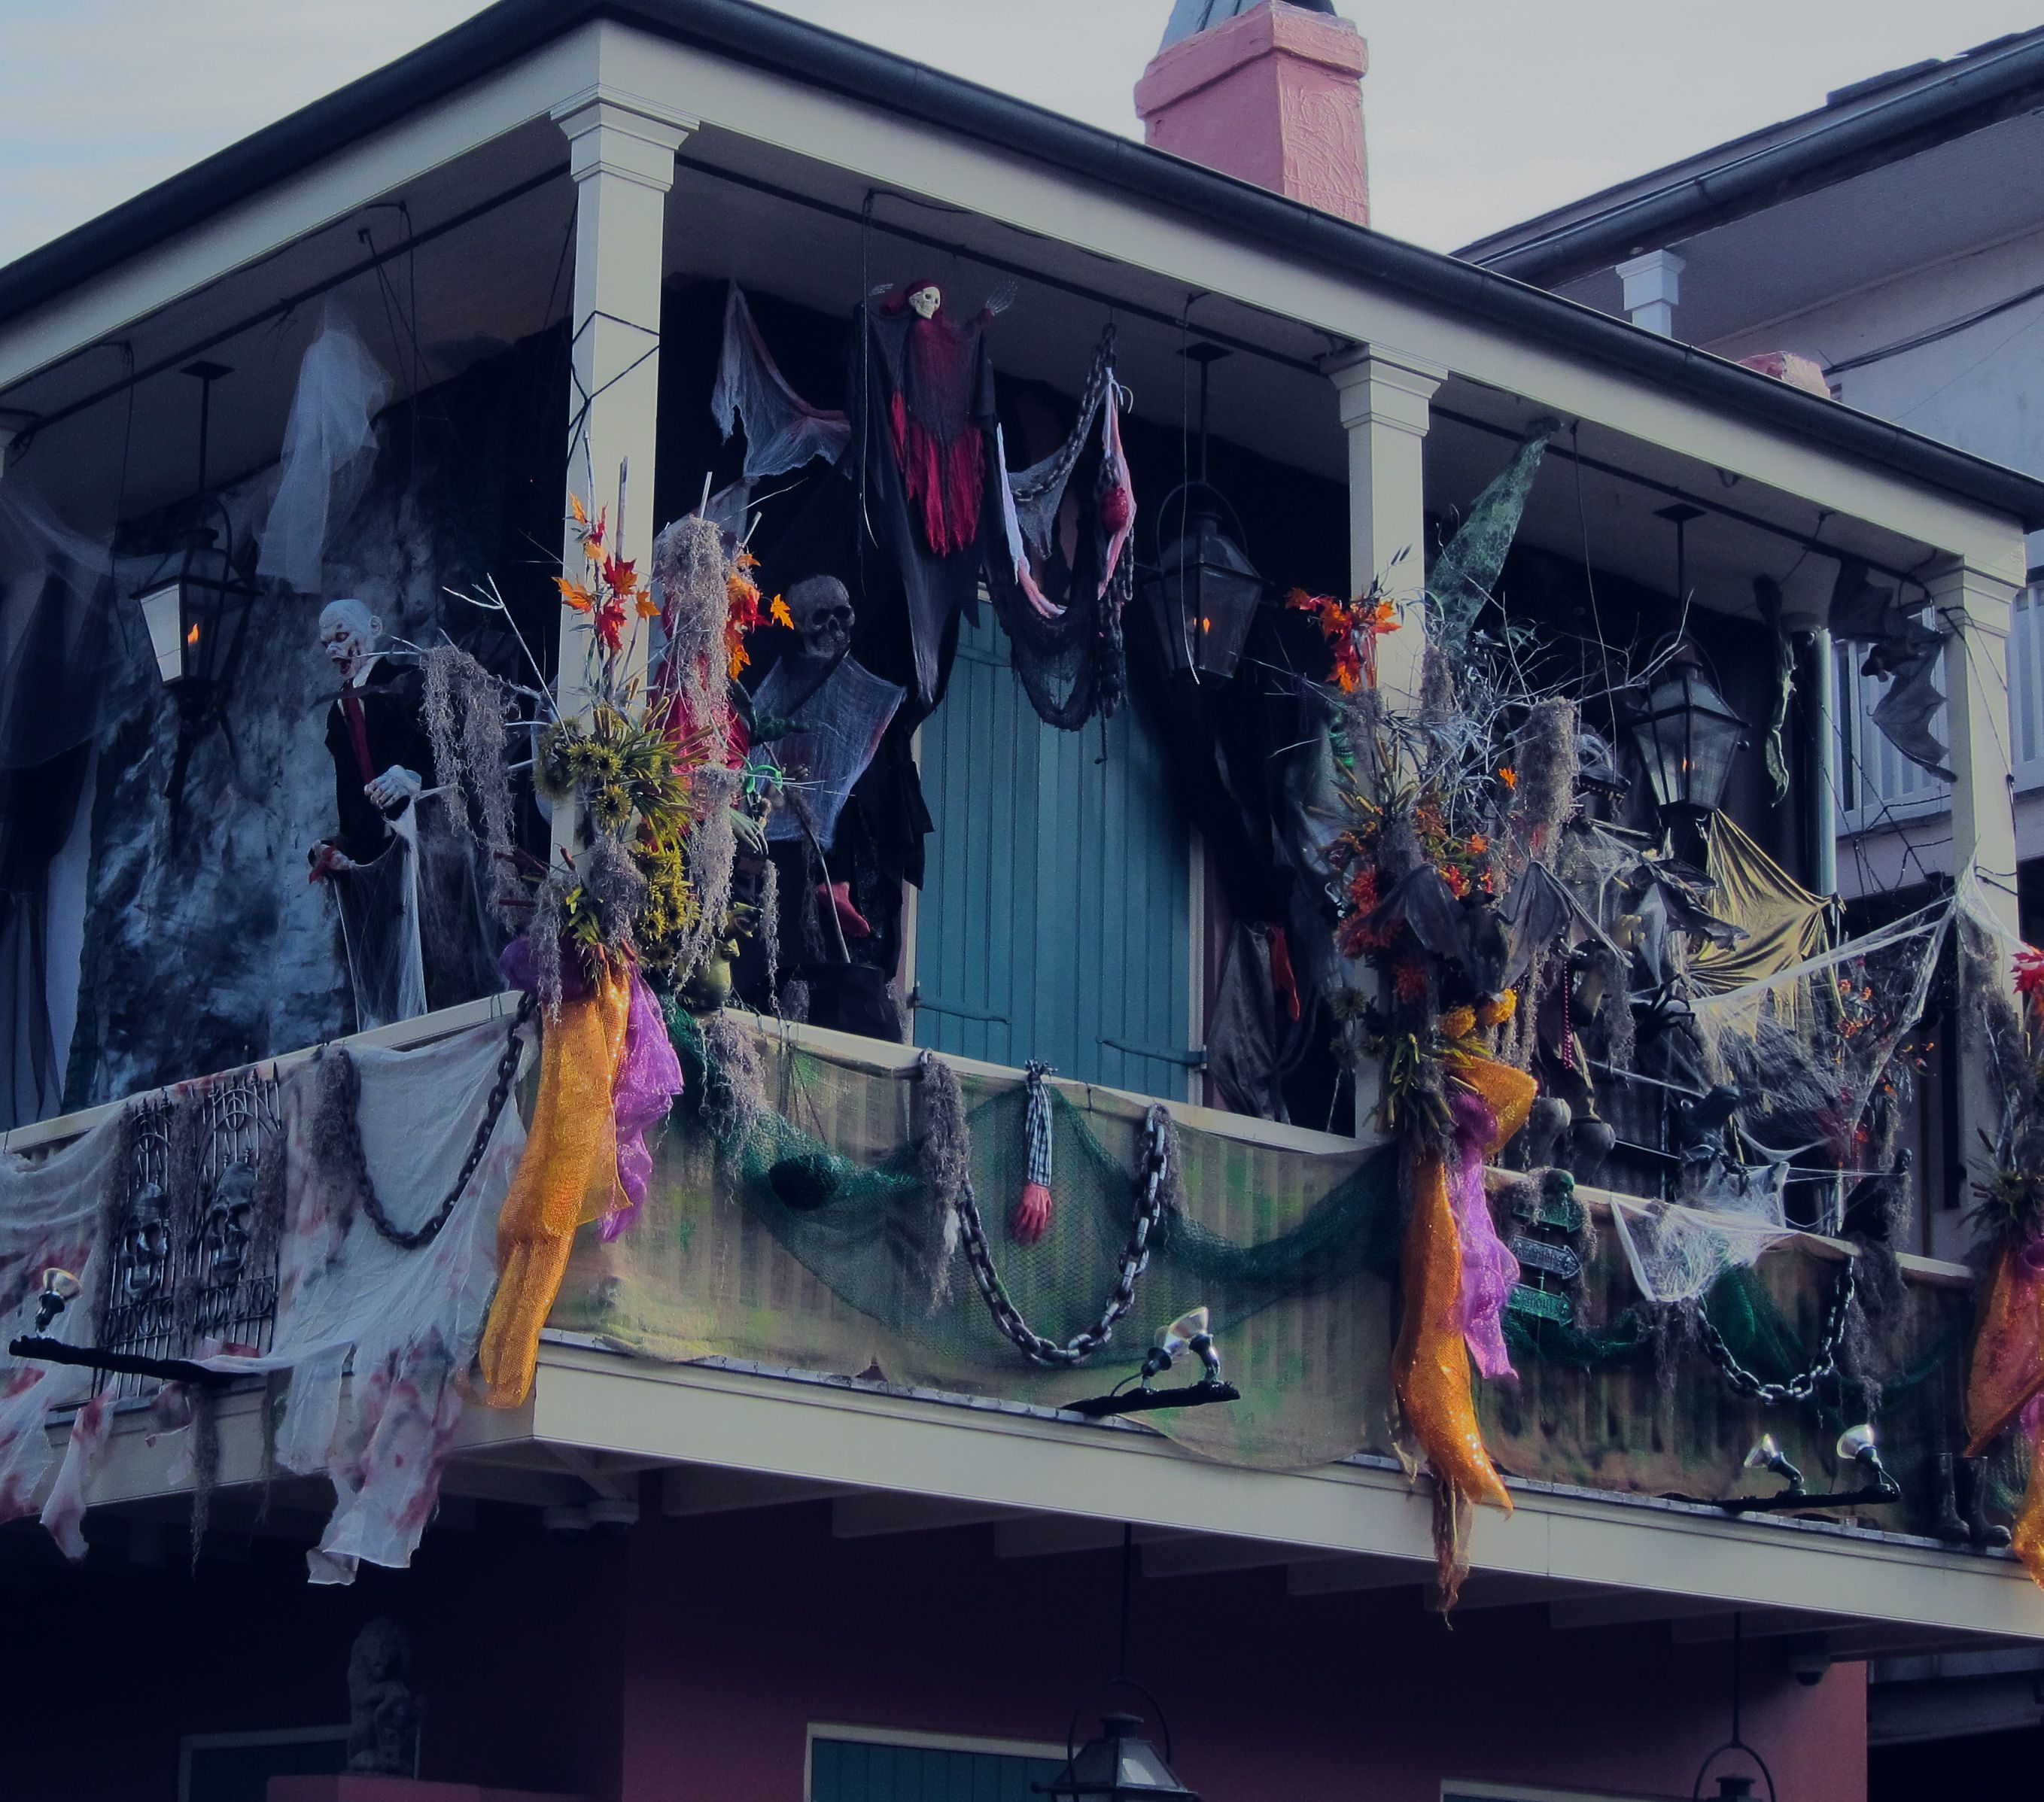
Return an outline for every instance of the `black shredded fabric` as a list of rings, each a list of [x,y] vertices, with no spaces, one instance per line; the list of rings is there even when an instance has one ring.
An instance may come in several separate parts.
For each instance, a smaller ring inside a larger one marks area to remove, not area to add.
[[[1135,545],[1132,535],[1102,593],[1101,573],[1109,539],[1100,513],[1107,477],[1100,441],[1100,415],[1112,382],[1116,333],[1110,324],[1096,347],[1072,431],[1057,451],[1011,477],[997,470],[993,479],[1009,479],[1039,591],[1066,611],[1055,619],[1046,619],[1024,593],[1009,565],[997,494],[989,496],[986,510],[989,593],[1010,642],[1011,661],[1034,709],[1045,723],[1061,730],[1078,730],[1095,714],[1110,718],[1127,696],[1127,674],[1121,617],[1132,590]],[[1056,523],[1059,504],[1070,490],[1080,497],[1074,548],[1068,558]],[[1048,518],[1051,529],[1041,534],[1032,530],[1031,514]]]

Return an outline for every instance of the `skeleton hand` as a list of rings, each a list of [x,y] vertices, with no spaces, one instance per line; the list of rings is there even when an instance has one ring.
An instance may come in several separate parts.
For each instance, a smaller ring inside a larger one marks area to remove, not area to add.
[[[365,785],[364,793],[378,808],[386,808],[416,797],[424,786],[422,779],[417,773],[401,766],[393,766]]]
[[[312,847],[309,853],[309,882],[318,882],[336,872],[352,870],[358,866],[336,846],[330,842],[322,842]]]
[[[985,303],[985,310],[990,316],[997,316],[1007,310],[1014,304],[1019,292],[1017,283],[1012,278],[1004,282],[989,296]]]

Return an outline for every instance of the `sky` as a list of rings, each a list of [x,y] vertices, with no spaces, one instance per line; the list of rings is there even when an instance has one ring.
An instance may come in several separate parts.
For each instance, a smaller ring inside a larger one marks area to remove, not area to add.
[[[1827,89],[2044,23],[2044,0],[1719,0],[1707,8],[1656,6],[1635,0],[1339,0],[1370,48],[1364,90],[1374,224],[1443,251],[1734,136],[1821,105]],[[464,0],[1,0],[0,263],[16,257],[480,10]],[[1170,0],[770,0],[776,8],[1112,130],[1139,136],[1129,92],[1159,40]]]

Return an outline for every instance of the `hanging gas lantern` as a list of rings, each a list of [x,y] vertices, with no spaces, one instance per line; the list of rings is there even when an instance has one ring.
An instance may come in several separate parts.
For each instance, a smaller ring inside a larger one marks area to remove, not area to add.
[[[1662,815],[1698,824],[1721,807],[1736,752],[1744,745],[1746,727],[1709,680],[1696,650],[1685,642],[1656,677],[1629,721],[1631,734]]]
[[[227,553],[217,546],[217,535],[210,528],[196,527],[182,534],[179,546],[166,555],[153,577],[136,596],[164,686],[194,699],[210,697],[224,672],[226,644],[254,589],[235,579]]]
[[[1039,1792],[1076,1802],[1083,1798],[1108,1799],[1108,1802],[1199,1802],[1198,1794],[1181,1784],[1166,1758],[1143,1735],[1144,1722],[1139,1716],[1109,1712],[1101,1718],[1101,1734],[1074,1752],[1068,1747],[1068,1763],[1047,1783],[1032,1786]],[[1167,1723],[1164,1727],[1167,1750],[1170,1741]]]
[[[226,670],[231,642],[236,638],[256,589],[234,573],[231,541],[224,547],[211,527],[197,525],[184,531],[135,596],[163,683],[188,707],[203,711],[213,703]],[[211,384],[231,371],[217,363],[199,362],[182,370],[201,381],[197,493],[205,504]]]
[[[1196,481],[1174,491],[1158,510],[1160,550],[1156,569],[1143,584],[1146,600],[1171,672],[1224,681],[1234,673],[1264,590],[1264,581],[1224,527],[1219,510],[1228,504],[1216,490]],[[1174,500],[1179,503],[1183,529],[1174,540],[1163,543],[1162,522]]]

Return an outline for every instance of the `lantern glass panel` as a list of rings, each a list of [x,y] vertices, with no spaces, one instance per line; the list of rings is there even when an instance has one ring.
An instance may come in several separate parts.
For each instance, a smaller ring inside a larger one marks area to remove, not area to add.
[[[1185,534],[1164,550],[1158,573],[1143,585],[1145,596],[1170,669],[1226,680],[1236,668],[1264,588],[1263,580],[1212,514],[1197,514],[1189,520]]]
[[[1262,595],[1264,582],[1243,550],[1226,535],[1217,520],[1204,515],[1197,517],[1197,624],[1193,640],[1201,673],[1224,679],[1234,673]]]
[[[163,584],[144,592],[137,599],[163,684],[175,684],[182,677],[185,638],[185,589],[180,579]]]
[[[1143,1721],[1133,1715],[1113,1714],[1102,1718],[1101,1736],[1088,1743],[1044,1789],[1055,1798],[1107,1798],[1108,1802],[1200,1802],[1197,1793],[1184,1787],[1152,1743],[1142,1736]]]
[[[1658,805],[1665,811],[1700,819],[1721,807],[1736,753],[1744,739],[1745,723],[1733,713],[1696,663],[1685,661],[1669,669],[1651,688],[1642,713],[1633,722],[1633,736]]]

